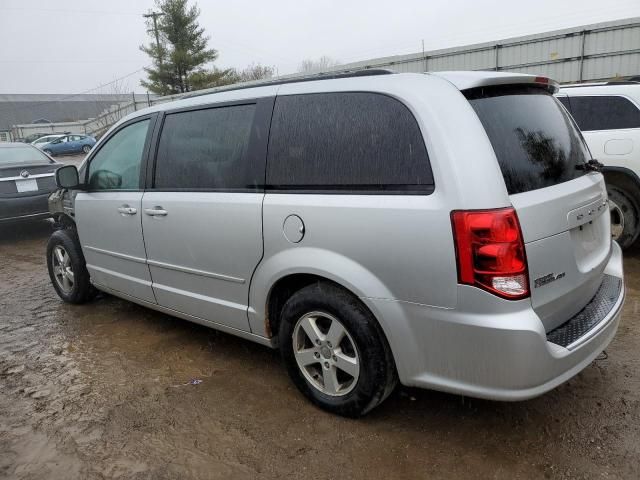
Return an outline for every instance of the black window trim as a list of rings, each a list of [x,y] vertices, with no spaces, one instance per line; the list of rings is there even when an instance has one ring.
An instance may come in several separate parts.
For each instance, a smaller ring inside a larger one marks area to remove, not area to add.
[[[264,193],[264,184],[266,177],[266,159],[271,117],[276,96],[268,96],[220,102],[215,102],[171,109],[161,112],[155,127],[151,142],[152,146],[147,167],[145,190],[157,192],[216,192],[239,193]],[[160,138],[164,125],[167,116],[171,114],[235,106],[252,105],[256,106],[246,155],[248,160],[257,162],[256,170],[262,173],[262,182],[254,187],[237,188],[155,188],[155,173],[157,165],[157,157]]]
[[[416,116],[408,104],[401,99],[388,93],[371,90],[343,90],[338,91],[319,91],[278,95],[274,99],[274,109],[277,97],[310,95],[317,94],[354,93],[364,93],[385,96],[400,103],[406,108],[418,127],[427,155],[428,168],[432,171],[433,184],[359,185],[282,185],[266,184],[267,164],[265,170],[265,192],[272,194],[314,194],[337,195],[420,195],[431,195],[435,190],[435,181],[429,149],[425,140],[426,136]]]
[[[158,114],[155,112],[146,115],[142,115],[131,119],[123,123],[116,129],[109,133],[109,135],[101,141],[98,149],[92,149],[87,159],[84,175],[84,184],[87,192],[139,192],[143,191],[146,183],[146,175],[149,158],[152,135],[154,131],[157,122]],[[146,136],[141,160],[139,184],[137,189],[91,189],[89,182],[89,175],[91,164],[94,158],[105,145],[118,133],[127,127],[145,120],[149,120],[149,125]]]
[[[626,100],[632,104],[638,111],[640,116],[640,105],[632,98],[624,94],[618,93],[604,93],[600,94],[588,93],[579,94],[581,93],[572,94],[563,92],[568,99],[569,105],[569,110],[573,119],[573,106],[571,100],[573,98],[596,97],[617,97],[622,98]],[[580,129],[581,132],[606,132],[616,130],[640,130],[640,126],[636,127],[620,128],[599,129],[591,130],[584,130]],[[577,126],[577,121],[575,121],[575,122]]]

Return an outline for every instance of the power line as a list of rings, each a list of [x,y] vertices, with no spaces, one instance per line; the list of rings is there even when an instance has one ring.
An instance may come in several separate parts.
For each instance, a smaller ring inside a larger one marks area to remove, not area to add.
[[[105,15],[116,15],[135,16],[139,15],[139,12],[110,11],[86,10],[53,9],[51,8],[32,8],[10,7],[8,8],[2,8],[3,12],[9,11],[22,12],[28,11],[29,12],[55,13],[74,14]]]

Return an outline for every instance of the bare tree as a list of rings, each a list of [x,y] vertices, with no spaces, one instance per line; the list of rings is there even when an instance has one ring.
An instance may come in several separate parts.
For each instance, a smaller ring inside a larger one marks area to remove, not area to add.
[[[246,82],[272,78],[274,75],[274,67],[270,66],[264,66],[258,63],[252,63],[244,69],[238,72],[239,82]]]
[[[108,93],[113,100],[113,104],[104,109],[104,101],[95,100],[96,110],[96,115],[95,120],[91,122],[93,133],[99,135],[105,132],[108,128],[130,112],[130,109],[124,108],[123,103],[128,103],[132,101],[128,82],[121,80],[116,80],[109,85]]]
[[[301,62],[298,68],[298,72],[305,73],[314,73],[323,72],[328,70],[340,64],[338,61],[328,56],[322,56],[317,59],[306,59]]]

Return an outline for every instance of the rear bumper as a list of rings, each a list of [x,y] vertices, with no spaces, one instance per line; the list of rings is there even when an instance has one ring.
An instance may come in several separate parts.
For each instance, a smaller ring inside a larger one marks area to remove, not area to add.
[[[48,209],[48,198],[50,192],[33,195],[14,197],[4,197],[0,198],[0,222],[6,222],[27,219],[47,218],[51,216]]]
[[[608,345],[617,331],[624,301],[624,290],[621,249],[614,242],[611,257],[604,273],[622,282],[621,287],[611,296],[607,312],[580,334],[564,347],[548,340],[560,338],[546,332],[540,319],[534,312],[528,299],[516,302],[502,301],[501,308],[496,310],[495,298],[473,287],[459,286],[459,303],[456,309],[442,309],[421,305],[381,300],[364,299],[381,321],[394,354],[401,382],[405,385],[433,389],[488,399],[509,401],[524,400],[543,394],[571,378],[592,362]]]

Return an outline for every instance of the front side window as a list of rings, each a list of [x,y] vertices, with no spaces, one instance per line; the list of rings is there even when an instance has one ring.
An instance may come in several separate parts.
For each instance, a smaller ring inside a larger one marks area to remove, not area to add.
[[[582,131],[587,131],[621,129],[640,128],[640,110],[629,99],[619,96],[569,96],[570,110],[576,122]]]
[[[248,157],[248,149],[256,104],[210,108],[201,110],[172,113],[167,115],[164,122],[158,146],[154,187],[158,189],[181,190],[232,190],[253,189],[264,180],[264,172],[256,171]]]
[[[90,190],[136,190],[140,188],[140,172],[145,143],[150,121],[148,119],[126,126],[109,138],[92,159],[88,170],[88,182]]]
[[[267,184],[277,189],[354,190],[361,192],[400,191],[428,191],[433,189],[433,178],[423,136],[413,115],[404,104],[386,95],[360,92],[332,93],[296,95],[278,97],[275,104],[271,129],[268,154]]]

